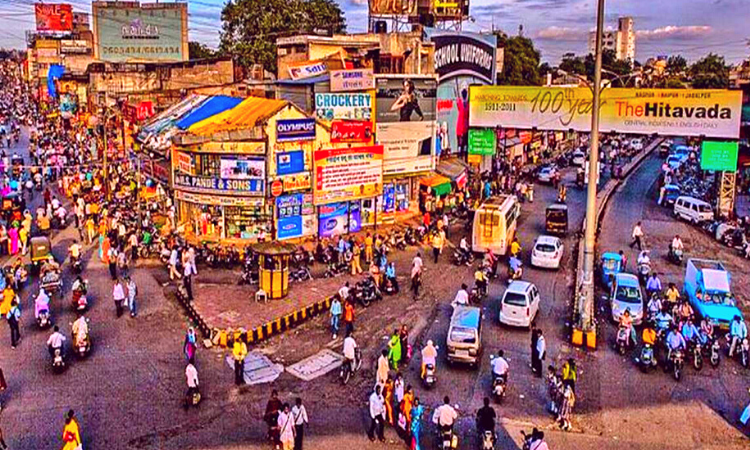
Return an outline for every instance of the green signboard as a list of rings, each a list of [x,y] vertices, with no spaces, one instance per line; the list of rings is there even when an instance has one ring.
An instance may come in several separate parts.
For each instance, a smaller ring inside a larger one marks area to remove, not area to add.
[[[701,155],[701,170],[724,171],[733,172],[737,170],[738,152],[738,142],[734,141],[703,141]]]
[[[183,14],[186,4],[175,3],[169,4],[155,4],[151,7],[125,6],[114,4],[94,8],[95,20],[95,32],[97,36],[97,51],[99,60],[115,62],[140,61],[182,61],[188,59],[183,43]]]
[[[469,129],[468,138],[468,154],[487,155],[494,155],[496,151],[496,140],[495,129]]]

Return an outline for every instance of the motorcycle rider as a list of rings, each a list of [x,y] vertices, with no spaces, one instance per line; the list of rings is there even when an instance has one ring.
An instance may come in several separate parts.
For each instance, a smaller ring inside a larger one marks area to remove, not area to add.
[[[647,306],[649,317],[652,319],[656,317],[662,309],[662,301],[658,295],[652,295]]]
[[[713,340],[714,336],[714,327],[710,320],[706,317],[704,317],[700,325],[700,336],[702,344],[704,345]]]
[[[637,264],[638,266],[645,265],[645,264],[650,265],[650,259],[649,255],[650,251],[648,250],[642,250],[639,254],[637,258]]]
[[[78,242],[74,240],[74,241],[70,246],[68,250],[70,255],[70,259],[71,265],[74,265],[79,259],[80,258],[81,246]]]
[[[190,358],[186,367],[185,372],[188,390],[187,394],[190,399],[198,389],[199,387],[198,373],[196,368],[194,364],[194,359]]]
[[[647,295],[651,296],[657,294],[661,293],[662,289],[662,285],[657,273],[658,272],[652,272],[646,284]]]
[[[649,325],[647,323],[643,330],[642,335],[642,340],[644,345],[648,345],[652,347],[654,346],[656,339],[656,331]]]
[[[344,364],[349,364],[350,371],[354,371],[356,364],[356,354],[357,344],[353,337],[353,332],[349,332],[344,340],[343,345],[343,354],[345,358]]]
[[[54,356],[56,350],[60,350],[62,355],[63,349],[63,345],[66,339],[64,335],[59,331],[59,327],[55,325],[53,333],[49,337],[47,343],[50,355]]]
[[[729,341],[730,342],[729,355],[730,359],[732,357],[736,348],[737,344],[740,344],[748,335],[748,330],[746,325],[739,315],[735,315],[732,321],[730,326]]]
[[[544,433],[534,428],[532,432],[528,437],[527,441],[529,444],[529,450],[550,450],[547,444],[544,440]]]
[[[628,306],[620,317],[619,324],[619,329],[626,329],[626,346],[630,346],[631,342],[636,343],[635,331],[633,325],[633,319],[630,313],[630,309]]]
[[[476,418],[476,425],[480,435],[483,435],[485,431],[491,431],[493,444],[494,445],[496,441],[495,430],[495,420],[497,416],[495,410],[490,405],[490,400],[488,397],[484,397],[483,402],[484,406],[477,411]]]
[[[684,351],[686,348],[686,343],[684,338],[682,334],[674,327],[670,327],[670,330],[667,336],[666,341],[667,349],[668,347],[667,361],[671,360],[672,353],[675,351],[682,350]]]
[[[517,237],[514,237],[514,238],[510,246],[510,252],[511,256],[517,257],[520,253],[522,249]]]
[[[515,256],[511,256],[509,259],[509,269],[511,278],[516,278],[516,277],[520,278],[521,274],[522,263],[520,259]]]
[[[494,278],[496,276],[498,263],[498,258],[494,254],[491,249],[488,249],[483,262],[483,265],[490,268],[490,276]]]
[[[480,266],[475,271],[474,276],[475,280],[475,284],[479,293],[483,296],[487,294],[487,281],[485,278],[484,272]]]
[[[88,334],[88,323],[84,315],[82,315],[72,324],[72,332],[75,345],[78,346],[85,345]]]
[[[469,296],[467,290],[468,286],[464,283],[459,290],[456,295],[452,303],[453,308],[458,305],[468,305],[469,301]]]
[[[697,328],[692,320],[687,320],[683,322],[681,328],[681,332],[687,344],[693,344],[699,340],[700,334]]]
[[[682,241],[679,235],[675,235],[675,236],[671,242],[670,247],[669,249],[671,254],[676,256],[676,251],[684,252],[684,246]]]
[[[666,332],[672,324],[673,317],[669,314],[669,309],[666,304],[663,309],[657,315],[655,319],[656,327],[660,334]]]
[[[456,411],[450,404],[450,400],[448,396],[444,396],[444,404],[434,410],[432,421],[439,426],[440,431],[447,432],[452,432],[453,425],[458,416]]]
[[[35,319],[38,319],[41,312],[46,310],[49,314],[50,309],[49,307],[50,299],[43,288],[41,288],[38,295],[35,299]]]
[[[426,371],[427,365],[431,364],[436,371],[436,364],[437,350],[434,346],[432,340],[428,340],[427,344],[421,351],[422,360],[421,371],[421,378],[424,378]]]
[[[680,297],[680,294],[674,283],[669,283],[668,288],[665,294],[665,297],[667,301],[673,305],[676,304]]]
[[[509,369],[509,365],[507,361],[504,357],[504,351],[499,349],[497,357],[493,359],[491,364],[492,368],[493,381],[498,378],[502,379],[506,384],[508,379]]]

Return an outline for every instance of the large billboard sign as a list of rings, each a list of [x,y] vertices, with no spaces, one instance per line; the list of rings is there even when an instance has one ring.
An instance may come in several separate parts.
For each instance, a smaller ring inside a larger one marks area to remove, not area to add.
[[[104,61],[122,62],[131,61],[182,61],[188,59],[187,48],[187,3],[155,4],[141,5],[95,2],[93,7],[94,25],[97,58]]]
[[[602,91],[600,110],[600,131],[607,132],[688,136],[703,136],[713,138],[738,139],[739,133],[742,91],[715,90],[654,89],[608,88]],[[474,127],[537,128],[543,130],[572,130],[590,132],[591,113],[593,106],[592,92],[587,88],[479,86],[470,88],[470,125]]]
[[[361,147],[315,150],[313,155],[314,163],[314,203],[318,205],[347,200],[355,200],[374,197],[382,193],[383,165],[383,145]]]
[[[437,33],[431,35],[430,40],[435,44],[434,61],[435,72],[439,75],[439,81],[442,82],[452,77],[466,75],[481,79],[487,84],[494,84],[496,75],[496,35],[482,35],[474,33]]]
[[[72,31],[73,27],[73,17],[72,6],[69,4],[52,4],[38,3],[34,5],[36,22],[36,30],[44,32],[61,32]]]
[[[417,16],[417,0],[369,0],[369,11],[370,15],[381,16],[385,15],[394,16]]]

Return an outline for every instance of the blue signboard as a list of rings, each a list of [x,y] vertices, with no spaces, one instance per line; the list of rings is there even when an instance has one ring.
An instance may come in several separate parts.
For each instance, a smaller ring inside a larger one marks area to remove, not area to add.
[[[293,194],[280,196],[276,200],[277,215],[278,219],[302,215],[302,208],[304,201],[304,194]]]
[[[299,173],[304,171],[304,151],[300,150],[298,151],[284,152],[276,154],[277,162],[277,175],[286,175]]]
[[[292,217],[279,218],[277,222],[277,239],[280,240],[294,238],[302,236],[303,232],[303,227],[302,216],[290,216]]]
[[[353,201],[351,202],[343,202],[324,205],[319,207],[319,237],[329,237],[340,234],[351,233],[360,231],[362,227],[360,201]]]
[[[315,140],[316,135],[315,124],[315,119],[311,118],[304,118],[302,119],[286,119],[278,120],[276,126],[276,141],[281,142]]]
[[[218,178],[203,176],[193,176],[175,172],[174,175],[174,186],[187,191],[205,193],[217,193],[251,195],[263,195],[264,189],[264,180],[256,178],[248,179],[238,179]]]

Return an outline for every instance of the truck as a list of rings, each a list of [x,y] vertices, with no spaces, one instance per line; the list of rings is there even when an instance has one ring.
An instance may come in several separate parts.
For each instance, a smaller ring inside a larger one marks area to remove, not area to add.
[[[736,304],[736,300],[731,291],[731,275],[721,261],[691,258],[687,261],[684,284],[684,292],[694,310],[702,317],[707,318],[717,327],[723,330],[728,330],[732,319],[736,316],[743,316]]]

